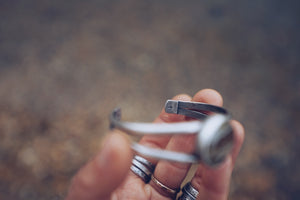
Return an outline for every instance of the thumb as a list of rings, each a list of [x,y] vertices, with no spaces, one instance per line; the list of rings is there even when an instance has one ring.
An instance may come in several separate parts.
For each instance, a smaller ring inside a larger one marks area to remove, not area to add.
[[[102,149],[95,158],[94,158],[81,169],[79,171],[74,177],[66,200],[90,200],[103,199],[108,198],[113,191],[121,184],[127,174],[131,164],[132,154],[129,141],[123,135],[116,133],[112,133],[104,140]]]

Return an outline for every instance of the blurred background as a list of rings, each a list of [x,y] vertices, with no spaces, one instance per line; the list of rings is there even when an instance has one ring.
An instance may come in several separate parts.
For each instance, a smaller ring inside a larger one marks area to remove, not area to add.
[[[224,106],[233,114],[234,118],[242,122],[246,130],[246,140],[234,171],[229,199],[236,200],[262,199],[267,200],[300,199],[299,142],[300,114],[300,38],[300,24],[299,1],[260,0],[246,1],[229,0],[225,1],[212,0],[194,1],[140,1],[136,0],[124,1],[113,0],[109,1],[86,0],[60,1],[56,0],[48,1],[29,0],[25,1],[0,1],[0,199],[22,199],[41,200],[64,199],[71,178],[76,172],[99,148],[102,139],[108,130],[108,115],[115,106],[122,107],[125,120],[150,121],[161,111],[166,99],[180,93],[186,93],[192,95],[200,89],[211,88],[218,90],[224,97]]]

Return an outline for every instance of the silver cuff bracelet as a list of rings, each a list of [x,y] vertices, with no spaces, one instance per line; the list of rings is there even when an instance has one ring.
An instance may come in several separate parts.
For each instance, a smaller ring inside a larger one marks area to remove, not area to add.
[[[115,128],[123,131],[131,135],[154,135],[161,136],[159,135],[191,134],[195,134],[196,136],[194,152],[190,154],[179,152],[169,151],[160,149],[150,148],[134,142],[132,144],[132,149],[142,155],[164,160],[188,163],[199,163],[201,161],[210,166],[215,166],[222,162],[231,150],[233,145],[233,132],[229,122],[231,117],[224,108],[204,103],[194,102],[186,102],[182,101],[168,100],[165,105],[165,112],[184,115],[198,120],[184,122],[155,124],[155,123],[126,122],[121,121],[121,109],[115,109],[110,116],[110,125],[111,129]]]

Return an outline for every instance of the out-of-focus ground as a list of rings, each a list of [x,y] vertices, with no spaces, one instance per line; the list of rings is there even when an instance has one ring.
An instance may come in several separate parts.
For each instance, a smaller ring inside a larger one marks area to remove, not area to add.
[[[224,106],[232,112],[233,116],[244,124],[246,131],[246,139],[234,171],[229,200],[271,199],[300,199],[299,140],[300,118],[300,46],[299,1],[258,0],[250,1],[219,1],[215,0],[193,1],[57,1],[7,1],[1,0],[0,5],[0,199],[29,199],[34,200],[63,199],[71,178],[76,172],[98,149],[102,138],[108,130],[108,115],[115,106],[123,107],[124,118],[128,120],[151,121],[160,111],[166,99],[170,98],[179,93],[187,93],[191,95],[203,88],[214,88],[224,96]]]

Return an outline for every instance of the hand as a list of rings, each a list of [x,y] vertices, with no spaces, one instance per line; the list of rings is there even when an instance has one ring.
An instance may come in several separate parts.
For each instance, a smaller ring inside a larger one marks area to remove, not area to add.
[[[158,189],[151,184],[145,184],[142,179],[130,171],[131,161],[133,157],[133,153],[130,148],[130,143],[124,135],[115,132],[108,135],[103,144],[102,150],[76,174],[73,180],[66,200],[101,200],[105,199],[122,200],[152,200],[156,199],[163,200],[171,199],[163,191]],[[234,165],[244,139],[244,127],[238,122],[232,119],[231,124],[234,131],[234,146],[231,153],[221,165],[216,168],[210,168],[200,163],[195,174],[192,178],[191,184],[199,193],[197,199],[223,200],[227,199],[229,190],[231,175]],[[191,164],[176,163],[163,161],[158,161],[147,159],[156,165],[154,173],[155,178],[170,188],[180,188],[182,182],[186,176]],[[147,146],[158,148],[162,148],[174,151],[183,151],[188,152],[194,143],[193,136],[165,136],[161,137],[153,136],[145,136],[141,139],[140,143]],[[187,95],[179,95],[173,98],[179,100],[201,102],[222,106],[223,102],[221,95],[217,92],[209,89],[198,91],[192,98]],[[166,122],[176,122],[185,121],[187,117],[180,115],[168,114],[163,111],[153,123]]]

